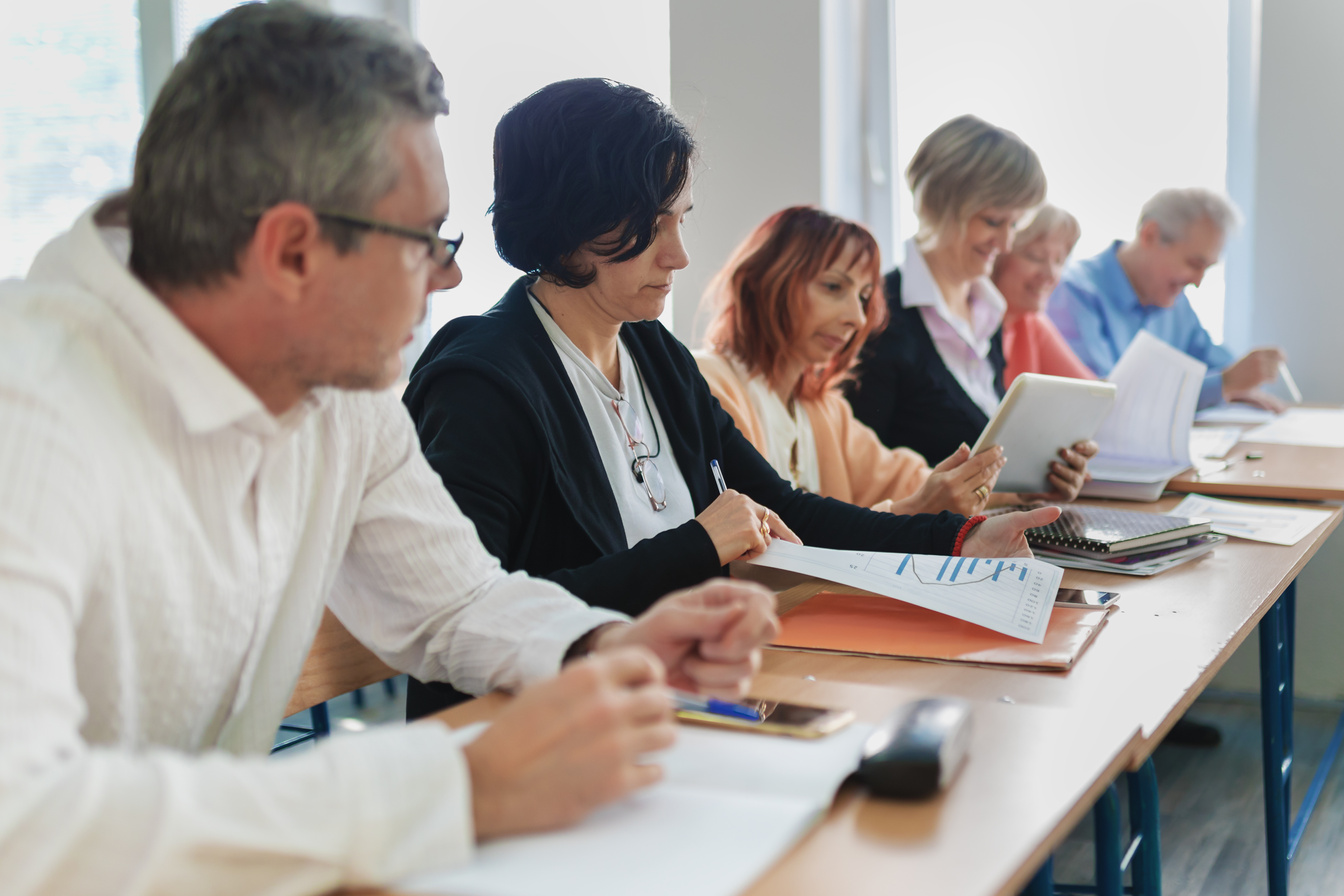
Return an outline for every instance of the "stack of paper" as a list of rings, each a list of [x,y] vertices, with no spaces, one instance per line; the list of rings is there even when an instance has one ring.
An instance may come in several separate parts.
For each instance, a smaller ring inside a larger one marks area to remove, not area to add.
[[[1296,407],[1288,410],[1264,425],[1249,431],[1243,437],[1245,441],[1333,448],[1344,447],[1344,410],[1332,408],[1306,408]]]
[[[1294,545],[1332,515],[1329,511],[1228,501],[1190,494],[1172,512],[1195,515],[1211,520],[1213,530],[1224,535],[1282,545]]]
[[[633,892],[649,896],[730,896],[746,888],[769,867],[826,812],[841,781],[856,768],[871,725],[854,725],[817,741],[681,726],[675,747],[655,759],[663,765],[666,778],[656,786],[599,811],[577,826],[566,830],[501,839],[482,846],[473,861],[465,867],[417,876],[394,887],[399,893],[452,893],[458,896],[567,896],[627,896]]]
[[[1139,332],[1107,378],[1118,386],[1115,405],[1096,436],[1101,452],[1088,463],[1093,480],[1083,488],[1083,495],[1149,501],[1159,497],[1168,479],[1191,467],[1190,433],[1206,366],[1144,331]]]

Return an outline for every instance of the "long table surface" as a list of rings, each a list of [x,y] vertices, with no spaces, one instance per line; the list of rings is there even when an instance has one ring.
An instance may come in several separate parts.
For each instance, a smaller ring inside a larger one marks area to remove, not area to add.
[[[769,894],[931,892],[980,896],[1017,893],[1121,771],[1141,764],[1341,520],[1341,508],[1327,507],[1333,514],[1295,546],[1279,546],[1234,539],[1202,558],[1148,578],[1066,569],[1063,586],[1120,591],[1121,597],[1108,622],[1070,672],[1048,673],[770,649],[751,691],[759,697],[853,707],[864,721],[877,721],[903,702],[929,695],[957,695],[972,701],[974,724],[970,758],[949,790],[932,801],[911,803],[874,799],[854,785],[844,787],[824,820],[748,891],[753,896]],[[439,714],[454,726],[492,716],[504,702],[494,695]],[[781,594],[783,612],[826,586],[813,583]],[[1169,496],[1155,505],[1097,501],[1092,503],[1157,512],[1169,510],[1178,500]]]
[[[985,701],[1005,700],[1017,705],[1065,708],[1084,720],[1099,708],[1134,721],[1143,733],[1140,763],[1188,708],[1342,519],[1340,507],[1324,506],[1332,515],[1296,545],[1286,547],[1233,538],[1207,555],[1148,578],[1079,570],[1064,570],[1063,587],[1117,591],[1122,596],[1105,626],[1069,672],[1038,672],[860,656],[828,655],[789,650],[767,650],[762,670],[782,676],[807,676],[860,684],[891,685]],[[1096,501],[1085,503],[1156,512],[1169,511],[1179,499],[1169,496],[1154,504]],[[827,586],[815,583],[781,593],[781,613]]]
[[[1172,479],[1166,488],[1173,491],[1223,497],[1255,497],[1304,501],[1344,501],[1344,449],[1242,441],[1225,456],[1232,463],[1224,470],[1202,476],[1191,470]],[[1248,460],[1246,454],[1261,454],[1261,459]]]
[[[969,757],[949,789],[932,800],[908,802],[871,798],[859,785],[845,785],[823,820],[746,892],[754,896],[827,893],[888,894],[895,892],[953,894],[1014,894],[1085,815],[1107,785],[1130,763],[1141,739],[1137,728],[1114,714],[1098,711],[1083,719],[1059,709],[974,700]],[[861,721],[878,723],[901,704],[929,695],[918,688],[849,684],[762,673],[753,681],[753,696],[854,709]],[[505,701],[494,695],[439,713],[439,718],[456,727],[493,716]]]

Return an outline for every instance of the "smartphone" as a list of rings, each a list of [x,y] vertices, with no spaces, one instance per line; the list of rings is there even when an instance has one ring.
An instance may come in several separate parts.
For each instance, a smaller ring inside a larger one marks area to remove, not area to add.
[[[1057,593],[1054,606],[1086,607],[1102,607],[1108,605],[1119,597],[1119,592],[1060,588]]]
[[[736,702],[756,709],[761,716],[760,720],[754,722],[728,716],[690,710],[676,710],[676,718],[689,723],[769,734],[805,738],[816,738],[829,734],[846,726],[855,718],[851,710],[819,707],[751,698],[747,698]]]

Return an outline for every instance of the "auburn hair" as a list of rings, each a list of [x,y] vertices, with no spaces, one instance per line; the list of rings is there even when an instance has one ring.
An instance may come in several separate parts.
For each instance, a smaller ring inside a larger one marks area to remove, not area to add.
[[[711,309],[712,318],[705,336],[705,345],[714,352],[737,359],[754,374],[762,373],[774,384],[787,366],[789,349],[798,334],[798,322],[807,316],[807,285],[840,258],[851,241],[858,247],[854,265],[875,284],[865,310],[865,320],[842,350],[827,363],[807,370],[795,387],[796,397],[815,400],[850,376],[865,340],[886,325],[888,311],[882,291],[880,248],[871,233],[862,225],[810,206],[794,206],[776,213],[756,228],[735,251],[707,287],[701,303]]]

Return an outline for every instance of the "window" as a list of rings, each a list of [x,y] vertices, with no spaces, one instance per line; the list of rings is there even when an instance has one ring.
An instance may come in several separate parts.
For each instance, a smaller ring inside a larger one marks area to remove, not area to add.
[[[7,86],[0,94],[0,277],[24,276],[36,252],[51,238],[68,228],[83,210],[104,195],[130,184],[135,145],[143,120],[141,22],[138,14],[170,15],[170,7],[128,0],[64,0],[58,3],[20,3],[7,8],[2,30],[4,50],[0,55],[0,82]],[[195,30],[235,4],[226,0],[176,0],[174,27],[154,31],[179,34],[178,55]]]
[[[922,139],[943,121],[970,112],[1017,133],[1040,154],[1049,182],[1049,200],[1077,215],[1083,229],[1074,258],[1093,256],[1115,239],[1132,238],[1141,204],[1163,186],[1198,186],[1226,190],[1228,83],[1228,5],[1226,0],[1137,0],[1122,4],[1075,3],[1070,0],[964,0],[955,4],[894,0],[897,158],[902,172]],[[1200,318],[1216,339],[1223,338],[1224,266],[1212,268],[1200,289],[1186,291]],[[910,194],[902,181],[899,198],[902,234],[917,230]]]
[[[451,221],[466,234],[460,262],[465,276],[461,287],[434,296],[429,325],[435,330],[453,317],[484,312],[498,300],[519,274],[496,255],[487,209],[493,198],[493,130],[507,108],[546,84],[566,78],[600,76],[633,84],[670,101],[669,7],[667,3],[630,3],[625,0],[572,0],[566,3],[529,3],[522,13],[516,4],[421,2],[417,15],[417,34],[443,72],[452,113],[438,122],[451,192]],[[526,16],[526,27],[519,27],[519,16]]]

